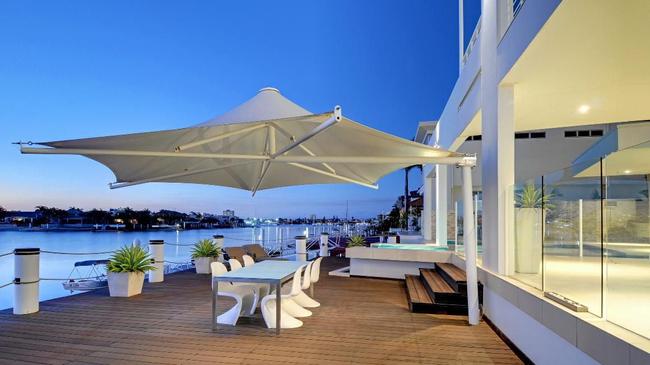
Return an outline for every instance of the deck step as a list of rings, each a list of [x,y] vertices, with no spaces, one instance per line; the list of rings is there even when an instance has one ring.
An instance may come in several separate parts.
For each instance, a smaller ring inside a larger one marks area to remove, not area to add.
[[[437,272],[455,291],[466,295],[467,291],[466,275],[465,271],[452,264],[448,263],[436,263],[435,268]]]
[[[413,312],[425,312],[433,303],[432,297],[430,297],[419,276],[413,275],[405,275],[406,293],[410,311]]]
[[[464,296],[468,295],[467,294],[467,285],[466,272],[462,269],[450,263],[436,263],[435,271],[458,293]],[[482,299],[483,285],[478,281],[479,300],[482,304]]]
[[[420,268],[420,278],[430,297],[438,304],[457,304],[466,305],[467,301],[466,296],[454,290],[454,288],[450,285],[447,282],[438,272],[433,269]]]
[[[405,275],[406,292],[410,311],[417,313],[446,314],[467,314],[467,306],[460,304],[438,303],[430,296],[420,276],[414,275]]]

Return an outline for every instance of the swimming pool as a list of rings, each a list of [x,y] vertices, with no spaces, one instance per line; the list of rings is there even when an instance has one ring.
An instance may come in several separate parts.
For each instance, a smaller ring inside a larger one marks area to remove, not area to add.
[[[448,251],[448,248],[445,246],[437,246],[422,244],[409,244],[387,243],[377,243],[370,246],[374,248],[391,249],[416,250],[433,251]]]

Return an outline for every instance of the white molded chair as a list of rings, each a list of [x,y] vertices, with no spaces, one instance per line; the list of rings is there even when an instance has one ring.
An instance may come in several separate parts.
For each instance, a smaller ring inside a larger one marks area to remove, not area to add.
[[[254,258],[248,255],[243,255],[242,258],[244,262],[244,266],[247,267],[251,266],[255,264]]]
[[[258,304],[259,304],[259,300],[269,293],[269,289],[266,284],[250,283],[235,283],[235,285],[246,285],[251,286],[255,288],[255,302],[253,307],[251,307],[250,315],[253,315]],[[231,269],[230,271],[236,271],[243,268],[241,264],[237,259],[229,259],[228,261],[230,265]],[[245,258],[248,255],[244,255]]]
[[[217,295],[231,297],[237,302],[233,307],[217,317],[217,322],[221,324],[236,325],[239,317],[243,315],[247,315],[250,312],[249,308],[252,306],[254,310],[256,301],[255,296],[255,287],[244,285],[237,285],[227,282],[219,282]],[[211,265],[212,276],[217,276],[227,272],[227,268],[221,262],[212,262]]]
[[[320,268],[323,257],[318,257],[314,262],[314,263],[311,270],[311,278],[310,295],[313,299],[314,297],[314,284],[318,282],[319,281],[320,273]]]
[[[315,261],[311,261],[306,267],[302,279],[301,289],[299,290],[298,294],[293,297],[292,300],[299,305],[304,308],[315,308],[320,306],[320,303],[319,303],[307,295],[304,291],[310,288],[311,284],[311,273],[314,267]]]
[[[280,325],[282,329],[291,328],[297,328],[302,326],[304,323],[291,314],[291,307],[298,307],[304,310],[305,309],[300,307],[291,299],[300,292],[300,280],[302,273],[302,269],[307,265],[303,265],[297,269],[294,275],[290,294],[281,294],[281,321]],[[276,319],[277,299],[275,293],[264,297],[261,302],[261,309],[263,317],[268,328],[276,328]]]

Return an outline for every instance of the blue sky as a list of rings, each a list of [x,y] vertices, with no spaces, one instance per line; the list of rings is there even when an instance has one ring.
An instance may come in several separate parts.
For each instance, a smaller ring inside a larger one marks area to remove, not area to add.
[[[151,184],[109,191],[107,184],[115,179],[106,167],[82,157],[22,155],[9,143],[19,140],[44,141],[176,128],[193,125],[226,111],[253,96],[261,87],[274,86],[290,99],[315,112],[325,112],[340,103],[349,117],[375,128],[407,138],[413,138],[418,121],[437,119],[458,75],[457,1],[410,1],[342,0],[338,1],[173,1],[69,1],[63,2],[3,1],[0,6],[0,151],[3,172],[0,178],[0,205],[8,209],[32,209],[36,204],[88,208],[124,207],[214,212],[230,208],[242,216],[267,216],[344,215],[347,200],[351,215],[367,217],[388,209],[403,189],[403,172],[398,172],[381,179],[379,191],[350,185],[308,186],[261,191],[253,199],[248,192],[222,187],[173,184]],[[471,0],[466,16],[477,18],[477,0]],[[412,173],[412,189],[420,186],[420,176]]]

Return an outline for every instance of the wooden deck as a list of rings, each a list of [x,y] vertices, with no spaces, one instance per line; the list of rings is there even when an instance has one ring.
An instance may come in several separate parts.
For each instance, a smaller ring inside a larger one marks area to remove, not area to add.
[[[45,364],[255,364],[492,364],[511,364],[522,363],[485,322],[476,327],[467,327],[465,317],[409,313],[402,281],[359,278],[329,277],[326,272],[346,264],[342,260],[330,258],[323,262],[321,279],[316,288],[315,297],[323,306],[314,310],[314,316],[305,319],[303,328],[285,331],[279,336],[264,328],[262,319],[241,320],[237,327],[221,329],[219,333],[212,333],[210,322],[210,279],[206,276],[198,276],[192,273],[181,273],[168,276],[163,284],[146,284],[142,295],[131,298],[109,298],[105,290],[43,302],[39,313],[25,316],[13,316],[10,310],[0,311],[0,364],[40,363]],[[220,300],[225,309],[227,300]]]

